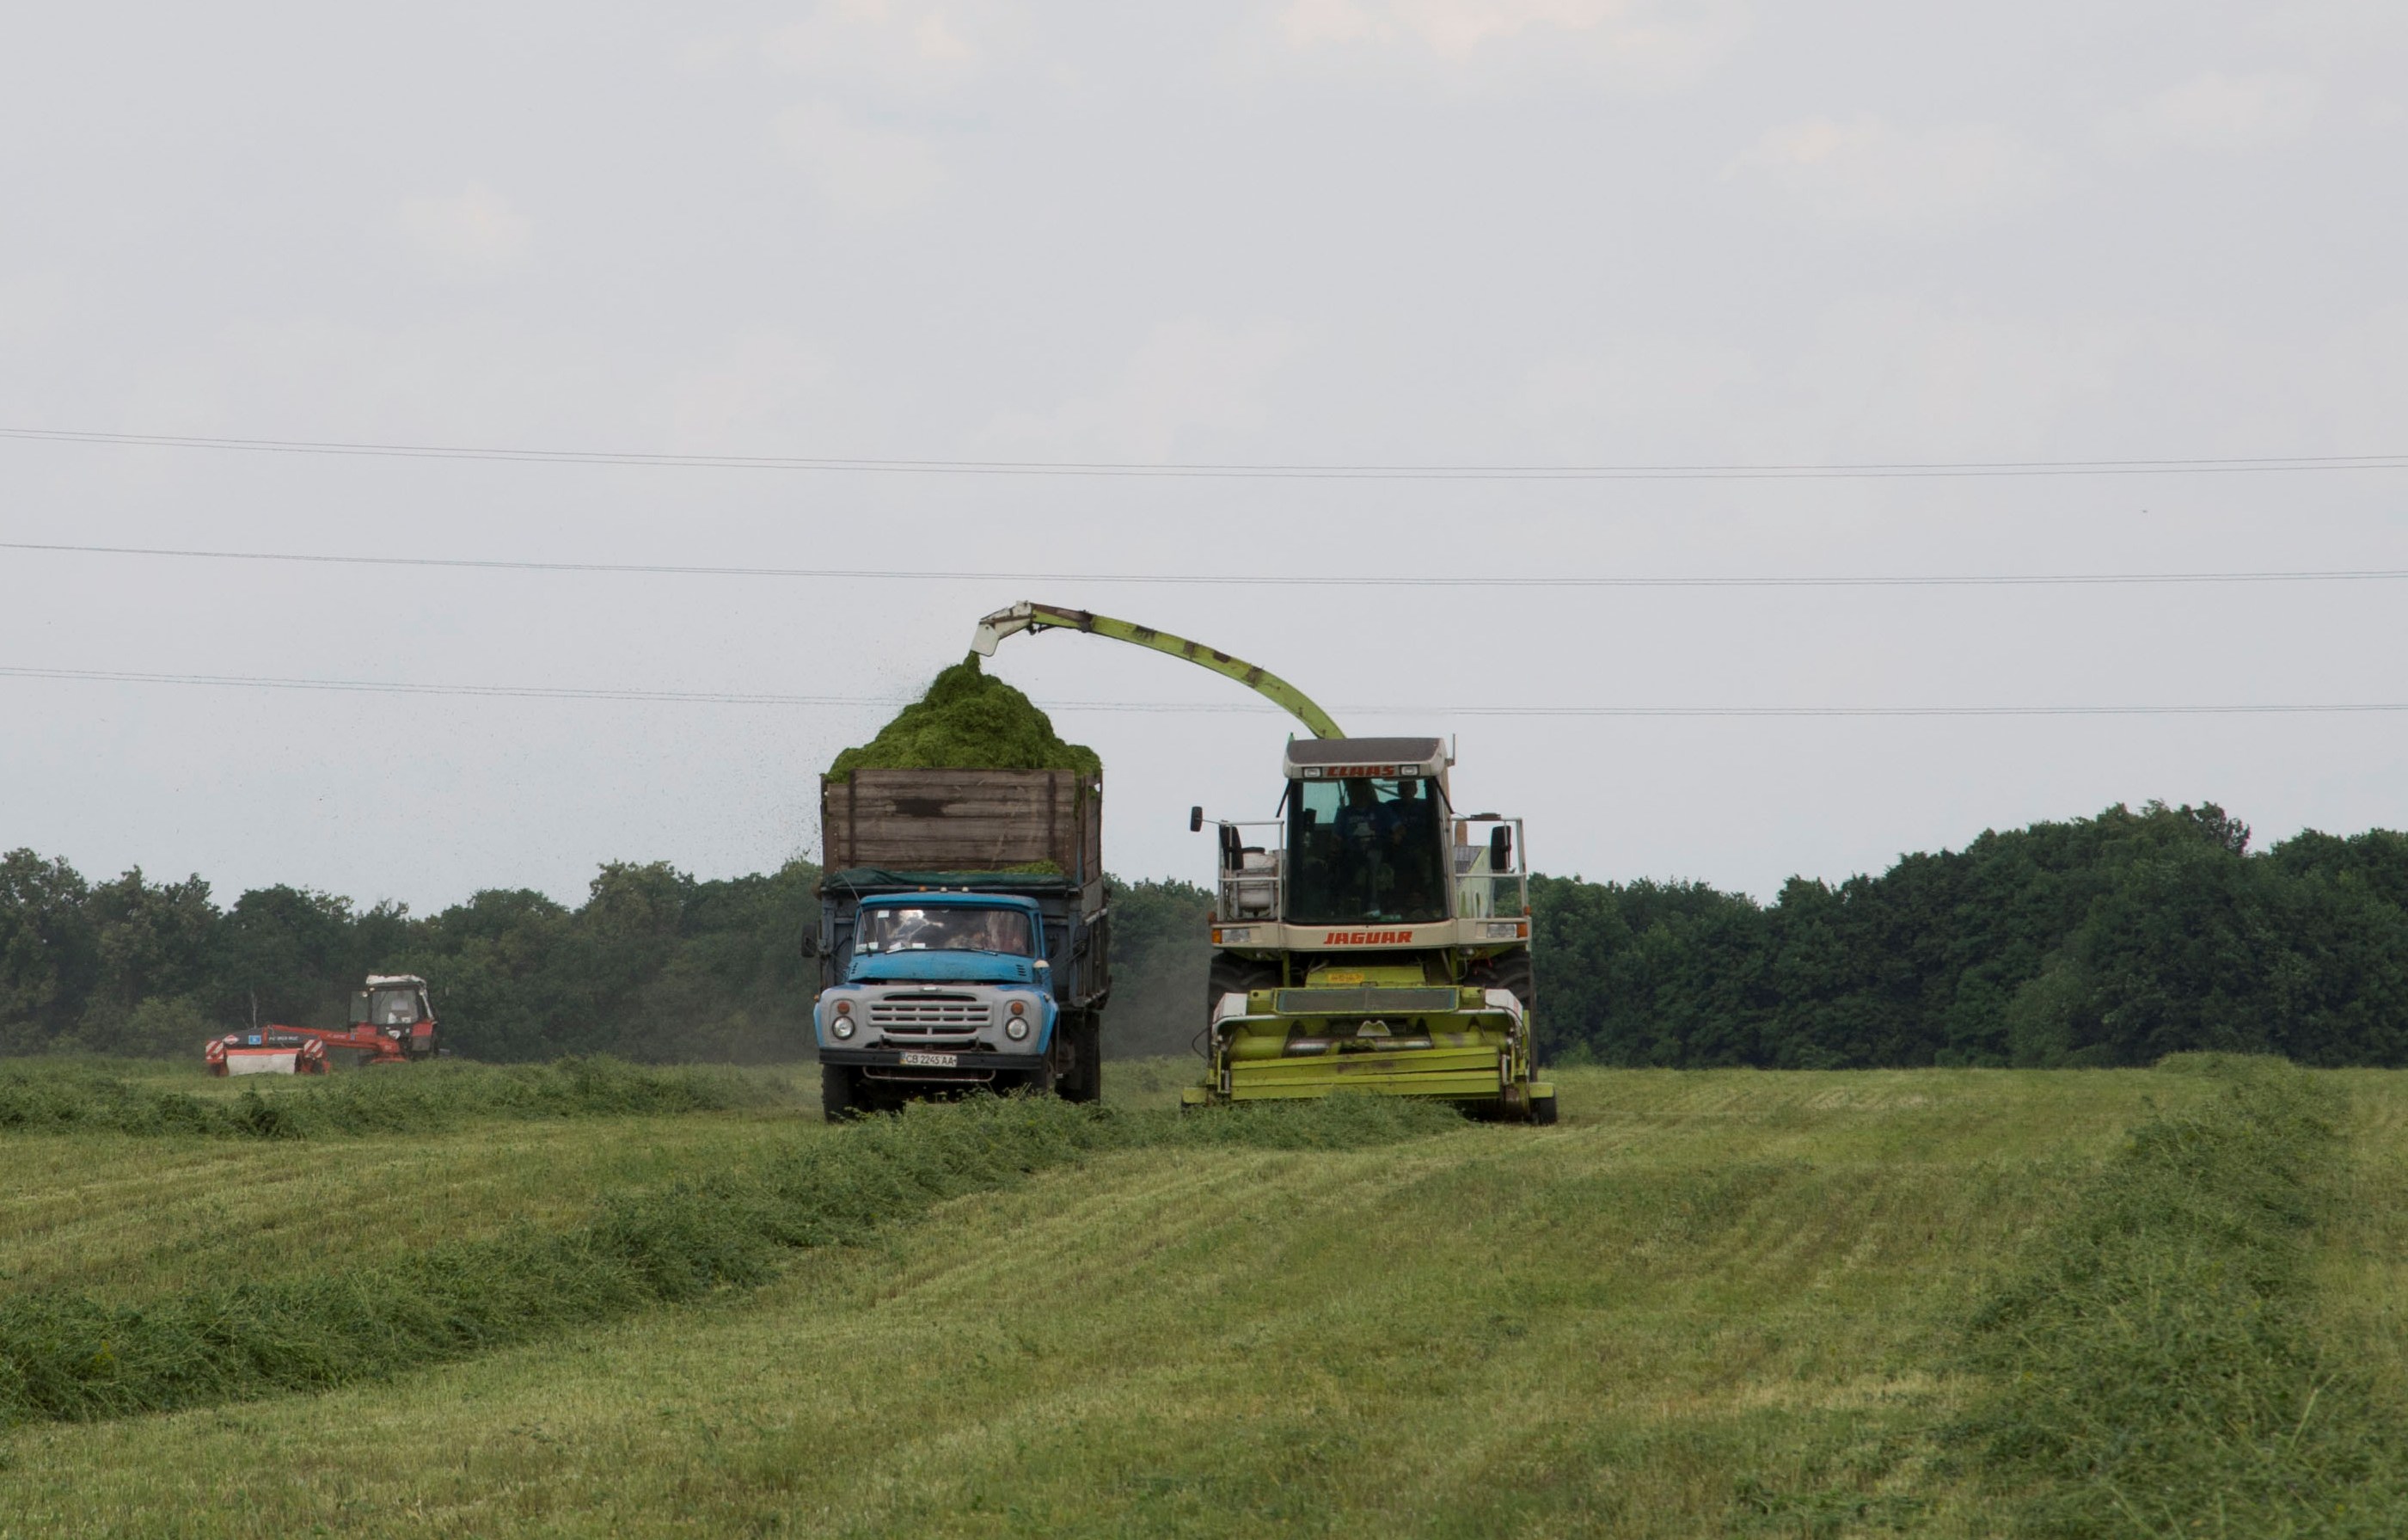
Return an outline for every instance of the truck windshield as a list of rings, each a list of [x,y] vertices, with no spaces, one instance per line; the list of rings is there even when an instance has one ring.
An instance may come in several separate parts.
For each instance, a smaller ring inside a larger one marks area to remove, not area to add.
[[[1029,916],[1023,911],[953,906],[879,907],[863,911],[858,950],[882,953],[910,950],[979,951],[1028,957],[1032,951]]]
[[[1437,788],[1427,778],[1298,780],[1291,785],[1289,921],[1305,924],[1439,921],[1449,917],[1445,876],[1447,854]]]

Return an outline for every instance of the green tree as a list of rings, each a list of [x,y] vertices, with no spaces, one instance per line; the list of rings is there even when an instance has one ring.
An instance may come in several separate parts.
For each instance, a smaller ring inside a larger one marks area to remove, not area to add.
[[[85,880],[62,859],[46,860],[25,848],[0,856],[0,1053],[38,1052],[64,1034],[76,1021],[99,972],[100,948],[87,903],[90,892]]]

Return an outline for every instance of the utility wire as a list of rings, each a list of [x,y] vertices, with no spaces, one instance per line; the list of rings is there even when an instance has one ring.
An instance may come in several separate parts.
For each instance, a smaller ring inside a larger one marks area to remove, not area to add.
[[[686,468],[929,475],[1410,481],[1682,481],[2108,476],[2408,469],[2408,454],[2018,461],[1617,465],[1420,465],[1040,461],[685,454],[351,441],[327,441],[0,427],[0,439],[121,447],[194,449],[272,453]]]
[[[2408,578],[2408,569],[2351,569],[2170,572],[1794,576],[1604,576],[1584,575],[1498,576],[1239,575],[1183,573],[1093,573],[799,568],[584,562],[251,552],[0,540],[0,549],[34,553],[139,556],[226,561],[586,574],[754,578],[842,582],[928,582],[1359,588],[1557,589],[1715,588],[1840,588],[2229,584],[2397,581]]]
[[[1337,711],[1366,716],[1545,718],[1851,718],[2301,715],[2408,712],[2408,702],[2343,702],[2298,704],[2214,704],[2016,706],[1675,706],[1346,705]],[[895,709],[909,702],[899,697],[846,697],[756,692],[410,683],[0,666],[0,678],[418,696],[815,707]],[[1283,715],[1278,707],[1257,702],[1062,701],[1046,704],[1047,712]]]

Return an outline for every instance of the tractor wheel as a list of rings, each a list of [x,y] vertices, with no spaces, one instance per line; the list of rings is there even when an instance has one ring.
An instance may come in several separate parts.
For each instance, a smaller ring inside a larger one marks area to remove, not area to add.
[[[822,1065],[824,1115],[828,1122],[845,1122],[866,1110],[862,1103],[859,1069],[847,1065]]]
[[[1058,1093],[1065,1101],[1080,1103],[1099,1102],[1102,1093],[1102,1072],[1100,1049],[1100,1018],[1096,1013],[1082,1013],[1068,1019],[1061,1029],[1069,1058],[1068,1069],[1059,1079]]]

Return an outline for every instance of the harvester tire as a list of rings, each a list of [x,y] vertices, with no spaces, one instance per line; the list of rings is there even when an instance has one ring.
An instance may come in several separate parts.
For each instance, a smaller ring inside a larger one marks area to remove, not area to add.
[[[1093,1013],[1082,1013],[1065,1023],[1064,1039],[1069,1052],[1070,1067],[1058,1084],[1058,1094],[1067,1101],[1088,1104],[1102,1100],[1102,1076],[1099,1016]]]
[[[1533,1125],[1543,1127],[1555,1126],[1557,1122],[1557,1102],[1554,1096],[1532,1099],[1529,1120]]]
[[[1217,951],[1211,958],[1208,971],[1208,992],[1205,1017],[1208,1026],[1224,995],[1246,992],[1277,986],[1281,983],[1278,966],[1272,963],[1240,957]]]
[[[1514,996],[1527,1015],[1534,1002],[1534,978],[1531,954],[1526,950],[1518,950],[1478,962],[1466,972],[1465,983],[1480,987],[1505,989]]]
[[[828,1122],[845,1122],[862,1110],[859,1095],[859,1070],[850,1065],[822,1065],[824,1115]]]

